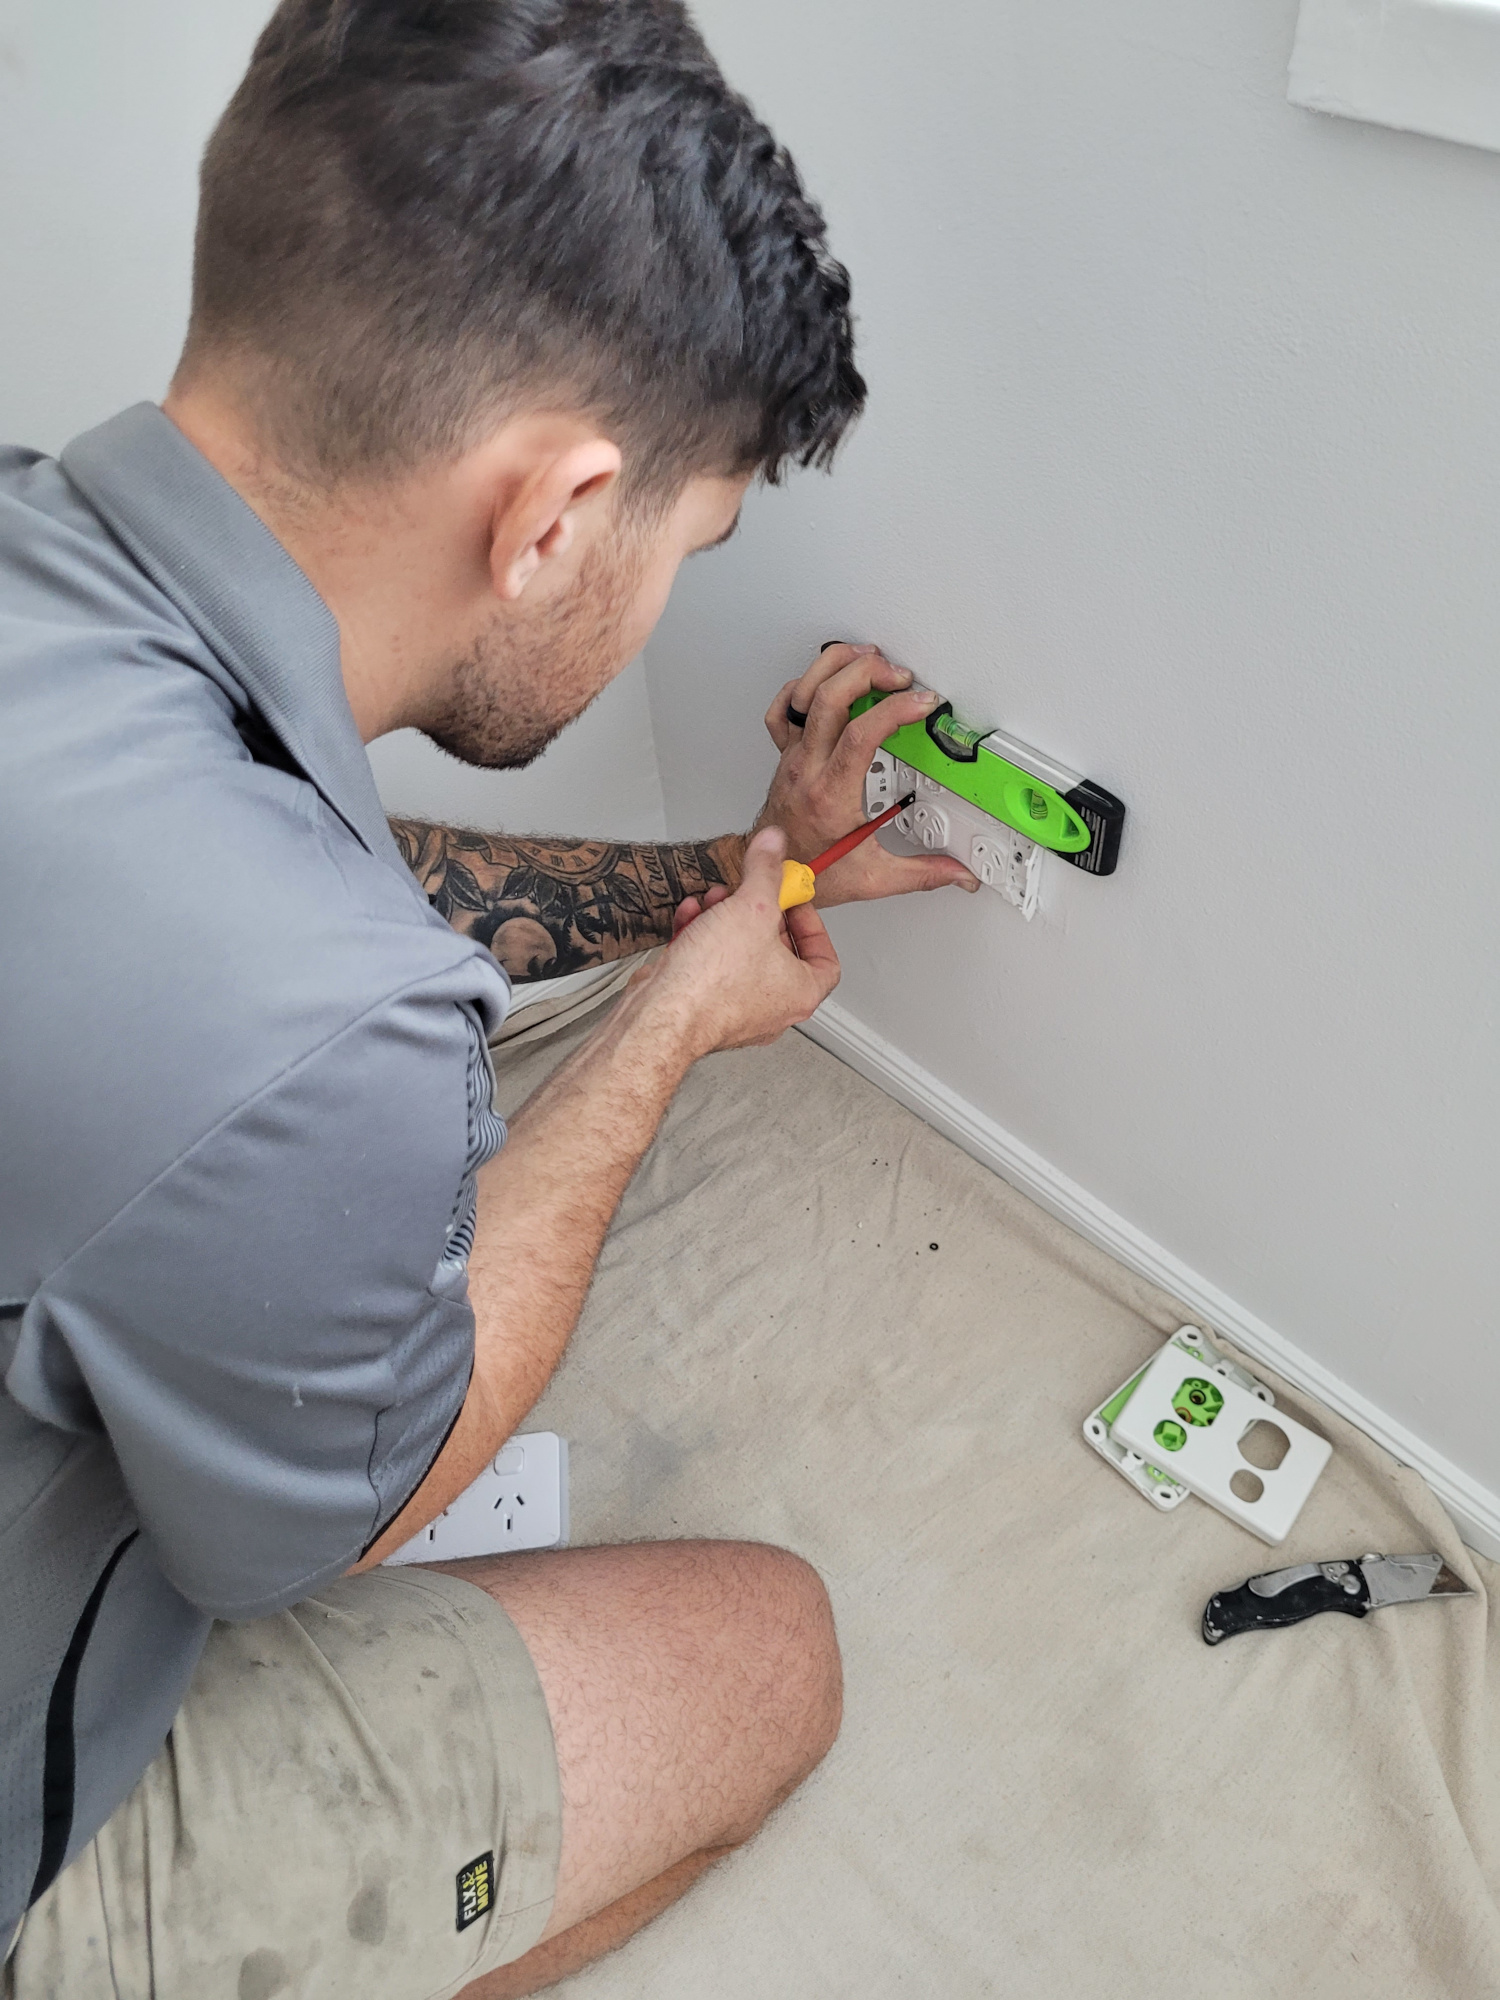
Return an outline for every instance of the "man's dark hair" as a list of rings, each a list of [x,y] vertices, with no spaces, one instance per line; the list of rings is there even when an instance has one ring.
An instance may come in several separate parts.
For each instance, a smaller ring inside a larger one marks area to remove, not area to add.
[[[824,223],[784,149],[724,80],[680,0],[282,0],[204,154],[186,373],[227,358],[241,374],[272,453],[288,470],[321,484],[459,453],[497,416],[547,403],[588,413],[622,446],[628,487],[665,495],[695,472],[781,474],[788,464],[827,464],[865,398],[854,360],[847,271],[827,251]]]

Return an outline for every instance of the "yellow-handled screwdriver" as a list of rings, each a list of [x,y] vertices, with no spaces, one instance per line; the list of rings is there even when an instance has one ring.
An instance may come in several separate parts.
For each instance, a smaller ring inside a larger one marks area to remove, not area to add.
[[[784,860],[778,905],[783,911],[813,901],[815,894],[817,876],[875,833],[913,803],[916,795],[913,791],[876,818],[853,830],[809,863]]]

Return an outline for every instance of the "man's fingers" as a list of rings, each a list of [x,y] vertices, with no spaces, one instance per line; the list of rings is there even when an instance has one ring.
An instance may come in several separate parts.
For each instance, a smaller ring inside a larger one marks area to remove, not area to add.
[[[820,881],[819,894],[826,908],[848,901],[924,891],[952,886],[974,891],[983,885],[962,863],[950,856],[897,856],[883,849],[864,860],[865,848],[834,865]]]
[[[765,717],[766,726],[782,751],[801,728],[788,720],[789,709],[805,715],[810,702],[822,680],[855,657],[862,650],[873,650],[845,642],[834,642],[824,648],[805,672],[783,686],[774,699]]]
[[[779,752],[784,753],[794,738],[801,735],[787,719],[788,705],[796,706],[793,700],[800,683],[794,679],[785,684],[773,700],[765,716],[765,725]]]
[[[801,728],[788,720],[789,708],[805,715],[818,688],[826,679],[864,652],[874,652],[875,648],[836,641],[823,649],[804,674],[789,682],[779,691],[765,717],[766,726],[779,750],[784,752],[792,741],[800,737]]]
[[[788,909],[785,919],[799,958],[818,983],[819,990],[818,1005],[838,984],[840,973],[839,961],[822,919],[812,905],[805,904]]]
[[[721,884],[711,887],[701,898],[695,894],[686,898],[674,911],[672,937],[674,941],[697,917],[727,899],[730,893],[727,887]]]
[[[893,663],[877,648],[872,657],[871,682],[873,687],[883,692],[890,693],[909,688],[914,680],[911,670]]]
[[[720,888],[716,907],[708,909],[709,896],[687,898],[681,908],[683,926],[679,942],[656,961],[668,1004],[684,1009],[696,1024],[702,1049],[739,1047],[773,1039],[788,1027],[809,1017],[838,982],[838,960],[819,916],[801,907],[784,917],[778,903],[787,838],[779,827],[763,828],[747,844],[740,887],[726,898]]]
[[[889,662],[876,646],[868,644],[853,645],[840,642],[824,649],[799,678],[788,699],[799,712],[809,713],[819,691],[834,677],[860,662],[866,662],[871,678],[870,683],[884,687],[909,685],[911,677],[908,671]]]
[[[953,857],[940,856],[936,857],[891,857],[903,873],[896,892],[922,891],[954,886],[971,892],[976,891],[982,886],[977,877],[962,863]]]
[[[830,759],[841,771],[848,767],[861,776],[868,768],[881,743],[897,729],[912,722],[926,719],[939,704],[939,697],[930,690],[909,690],[893,694],[845,724],[830,754]]]
[[[869,676],[856,682],[848,702],[875,688],[888,694],[909,687],[912,677],[910,671],[889,661],[874,644],[835,642],[825,647],[802,675],[780,688],[765,716],[766,729],[782,754],[801,735],[801,729],[788,720],[788,709],[807,716],[820,690],[847,668],[864,661]]]
[[[793,705],[801,712],[806,713],[817,690],[827,679],[862,655],[877,653],[878,649],[869,643],[836,642],[823,648],[796,682],[792,698]]]
[[[770,908],[778,912],[782,867],[787,851],[786,835],[779,827],[771,826],[762,829],[752,836],[745,849],[740,888],[736,895],[752,899],[769,898]]]
[[[832,759],[851,723],[848,714],[854,702],[877,685],[873,656],[861,656],[828,678],[813,697],[803,738],[810,756],[818,763]],[[854,722],[862,725],[861,740],[871,742],[872,749],[898,725],[926,715],[938,702],[938,697],[925,690],[921,696],[906,691],[891,694]],[[876,713],[890,710],[893,702],[903,706],[882,723]]]
[[[673,939],[677,937],[700,915],[726,899],[730,892],[723,884],[712,886],[702,897],[695,895],[687,896],[674,912],[673,923]]]
[[[804,747],[816,766],[825,762],[831,754],[847,721],[850,707],[859,696],[871,690],[874,654],[860,654],[848,659],[835,671],[826,675],[810,696],[806,705],[808,720],[803,733]]]

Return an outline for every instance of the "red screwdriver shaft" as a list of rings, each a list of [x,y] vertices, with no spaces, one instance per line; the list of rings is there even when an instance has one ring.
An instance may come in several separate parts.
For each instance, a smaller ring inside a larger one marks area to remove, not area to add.
[[[855,829],[835,843],[808,864],[814,876],[820,874],[839,860],[893,819],[915,800],[916,793],[911,792],[876,818]]]

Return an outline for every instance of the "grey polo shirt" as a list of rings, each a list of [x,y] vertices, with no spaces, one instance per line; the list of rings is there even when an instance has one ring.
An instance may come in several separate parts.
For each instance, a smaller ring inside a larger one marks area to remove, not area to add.
[[[17,449],[0,453],[0,1605],[0,1941],[46,1883],[96,1832],[164,1742],[213,1618],[250,1619],[290,1605],[349,1567],[425,1475],[461,1405],[474,1353],[466,1274],[477,1167],[501,1140],[483,1037],[502,1019],[509,987],[494,960],[435,916],[394,847],[344,695],[334,619],[277,540],[157,408],[144,404],[76,440],[57,462]]]

